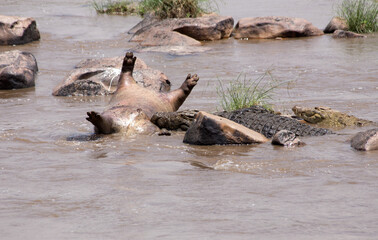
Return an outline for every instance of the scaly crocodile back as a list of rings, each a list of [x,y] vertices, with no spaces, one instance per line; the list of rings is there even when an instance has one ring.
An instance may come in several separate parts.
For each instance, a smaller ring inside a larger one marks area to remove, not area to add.
[[[229,112],[218,112],[214,114],[228,119],[236,122],[240,124],[264,135],[268,138],[272,138],[274,134],[281,130],[288,130],[294,132],[298,136],[319,136],[328,134],[332,134],[333,132],[327,129],[321,128],[316,128],[306,124],[301,123],[294,119],[274,114],[267,110],[259,106],[253,106],[253,107],[237,110]]]

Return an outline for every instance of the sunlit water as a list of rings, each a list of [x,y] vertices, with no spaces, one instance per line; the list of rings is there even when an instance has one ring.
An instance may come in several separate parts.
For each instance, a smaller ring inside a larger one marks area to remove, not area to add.
[[[35,17],[41,33],[41,41],[19,46],[1,46],[0,51],[19,49],[33,53],[38,61],[39,71],[35,89],[0,91],[0,239],[376,239],[378,235],[378,152],[357,152],[350,147],[348,141],[353,134],[364,129],[351,128],[339,131],[340,135],[304,138],[307,146],[294,149],[285,149],[267,144],[252,146],[191,146],[182,143],[183,133],[176,133],[171,136],[143,136],[128,138],[117,134],[96,139],[91,137],[92,127],[85,119],[86,110],[102,111],[109,99],[105,97],[52,97],[52,90],[79,61],[88,58],[112,57],[122,55],[136,44],[127,42],[129,36],[125,33],[139,21],[139,17],[104,16],[95,14],[87,1],[33,0],[29,1],[1,0],[0,14]],[[288,112],[293,105],[319,106],[324,105],[370,120],[378,121],[378,35],[370,35],[365,39],[334,39],[328,35],[319,37],[282,40],[256,40],[242,41],[231,39],[203,44],[211,49],[207,52],[186,56],[175,56],[162,53],[135,53],[151,67],[162,70],[170,79],[174,89],[178,87],[188,73],[198,73],[201,79],[182,108],[193,108],[210,111],[219,108],[216,88],[219,80],[228,81],[236,78],[239,73],[247,73],[250,78],[255,78],[268,69],[273,69],[273,75],[281,81],[291,81],[278,89],[273,102],[277,110]],[[237,0],[219,3],[221,15],[232,15],[236,21],[243,17],[278,15],[305,18],[320,28],[324,28],[332,17],[335,1],[320,0],[258,1]]]

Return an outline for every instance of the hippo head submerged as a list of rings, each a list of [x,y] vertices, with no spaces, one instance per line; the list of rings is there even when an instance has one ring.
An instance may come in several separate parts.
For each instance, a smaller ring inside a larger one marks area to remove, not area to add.
[[[199,79],[197,75],[188,74],[185,80],[178,89],[165,93],[154,91],[138,85],[133,77],[133,71],[136,60],[132,53],[128,52],[125,56],[120,77],[118,82],[117,89],[112,97],[108,107],[102,114],[93,111],[87,113],[89,121],[94,125],[96,133],[107,134],[118,132],[124,132],[128,134],[136,133],[134,134],[155,132],[159,129],[150,121],[152,115],[156,112],[170,112],[177,111],[186,99]]]

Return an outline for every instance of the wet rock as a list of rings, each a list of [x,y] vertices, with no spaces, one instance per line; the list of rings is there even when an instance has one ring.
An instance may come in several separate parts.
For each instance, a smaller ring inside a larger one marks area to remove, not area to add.
[[[144,24],[140,23],[139,27],[135,26],[130,32],[133,32],[138,29],[134,34],[130,40],[132,42],[139,42],[139,45],[132,50],[139,52],[164,52],[173,55],[186,55],[203,52],[209,50],[209,48],[201,47],[201,41],[206,40],[216,40],[229,37],[232,31],[234,21],[232,17],[225,17],[214,15],[208,15],[203,17],[193,18],[173,18],[160,21],[151,20],[146,20]]]
[[[83,60],[76,65],[75,68],[114,68],[121,69],[123,60],[125,58],[122,56],[118,57],[104,58],[91,59],[87,59]],[[135,63],[134,70],[139,70],[148,68],[147,64],[142,60],[138,57]]]
[[[314,26],[306,20],[301,18],[277,17],[262,17],[246,18],[240,19],[234,29],[233,34],[236,39],[244,38],[257,39],[274,38],[281,37],[285,38],[292,37],[299,37],[318,36],[323,34],[324,32]]]
[[[303,145],[305,144],[296,136],[296,134],[290,131],[286,130],[281,130],[274,135],[272,139],[272,144],[275,145],[279,145],[289,147],[293,147]]]
[[[229,37],[232,31],[234,21],[232,17],[212,16],[204,16],[206,17],[192,18],[175,18],[167,19],[150,24],[136,31],[132,38],[129,40],[132,42],[140,42],[142,45],[145,40],[151,38],[148,36],[159,36],[162,40],[168,32],[175,31],[199,41],[208,40],[217,40]],[[172,42],[172,41],[168,43],[171,45],[178,45],[180,46],[184,44],[178,42]]]
[[[153,123],[157,126],[162,129],[173,130],[179,130],[186,131],[190,126],[195,118],[196,114],[200,111],[196,110],[183,110],[185,111],[169,112],[160,112],[156,113],[152,116],[151,121]]]
[[[177,32],[171,31],[162,31],[158,32],[154,32],[150,34],[146,35],[146,37],[140,44],[140,46],[144,47],[157,46],[201,46],[200,42],[192,38]]]
[[[366,36],[352,32],[348,31],[340,30],[336,30],[332,35],[333,38],[366,38]]]
[[[40,39],[40,34],[38,30],[36,25],[36,21],[32,18],[19,17],[15,16],[8,16],[0,15],[0,45],[16,45],[28,43]]]
[[[323,32],[326,33],[332,33],[337,30],[344,30],[344,31],[348,30],[348,27],[345,19],[338,17],[333,17],[326,27]]]
[[[37,63],[35,57],[31,53],[14,50],[0,53],[0,89],[15,89],[31,87],[35,86],[35,79],[38,69]]]
[[[209,41],[218,40],[230,37],[234,25],[234,21],[232,17],[213,16],[204,17],[196,18],[190,21],[186,20],[179,22],[179,26],[175,27],[173,30],[193,38],[200,41]]]
[[[86,96],[107,95],[111,94],[116,90],[121,70],[121,66],[123,59],[121,56],[116,58],[109,58],[90,60],[88,59],[81,62],[77,65],[74,70],[70,72],[66,79],[65,79],[54,89],[52,94],[55,96]],[[137,83],[147,88],[160,92],[169,92],[171,84],[166,75],[160,71],[155,69],[149,68],[147,66],[143,61],[138,58],[134,69],[133,76]]]
[[[184,137],[184,143],[187,143],[197,145],[204,145],[227,144],[242,144],[263,143],[269,140],[263,135],[245,127],[227,119],[204,112],[200,111],[196,116],[194,121],[187,131]]]
[[[357,150],[364,151],[378,150],[378,128],[374,128],[376,129],[371,129],[366,131],[357,133],[351,140],[351,147],[352,147]]]
[[[127,32],[130,34],[133,34],[137,32],[137,31],[154,23],[160,20],[153,14],[149,13],[142,19],[144,20],[141,21]]]

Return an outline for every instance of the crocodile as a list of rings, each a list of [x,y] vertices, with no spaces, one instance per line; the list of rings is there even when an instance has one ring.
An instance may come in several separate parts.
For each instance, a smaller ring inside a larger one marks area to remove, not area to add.
[[[358,127],[370,125],[374,125],[375,123],[371,121],[358,118],[354,116],[334,110],[328,107],[317,107],[311,108],[296,106],[295,105],[292,109],[295,115],[303,119],[309,123],[316,124],[316,126],[328,128],[342,128],[350,126],[358,126]]]
[[[268,138],[272,138],[275,134],[281,130],[288,130],[293,132],[298,136],[319,136],[327,134],[334,134],[331,130],[313,127],[307,124],[302,123],[295,119],[278,115],[259,106],[253,106],[251,107],[228,112],[227,111],[212,113],[215,115],[226,118],[253,130],[262,134]],[[182,129],[187,129],[193,120],[197,111],[193,111],[187,110],[186,112],[156,113],[151,120],[154,124],[161,128],[165,128],[169,130]],[[187,117],[182,118],[182,115]],[[173,118],[173,121],[169,120]]]

